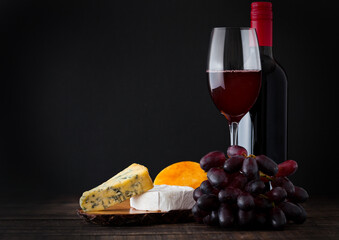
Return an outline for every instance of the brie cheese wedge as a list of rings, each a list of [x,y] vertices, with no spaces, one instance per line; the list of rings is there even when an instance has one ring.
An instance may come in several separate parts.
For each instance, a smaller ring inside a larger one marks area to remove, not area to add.
[[[140,195],[132,197],[130,200],[130,206],[138,210],[163,211],[177,210],[186,209],[191,209],[195,203],[195,201],[193,198],[193,193],[194,189],[190,187],[186,186],[159,185],[155,185],[152,189]]]

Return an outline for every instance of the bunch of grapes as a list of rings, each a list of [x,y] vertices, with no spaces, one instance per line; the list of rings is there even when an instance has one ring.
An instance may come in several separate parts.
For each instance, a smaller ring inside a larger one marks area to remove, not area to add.
[[[211,152],[204,156],[200,161],[201,168],[207,172],[208,180],[205,181],[192,193],[196,203],[192,209],[192,213],[197,221],[209,225],[218,225],[225,228],[234,226],[247,227],[265,227],[270,226],[276,229],[281,229],[288,221],[292,221],[296,223],[303,223],[306,219],[306,213],[304,209],[300,204],[306,201],[309,197],[307,192],[302,188],[295,185],[286,177],[296,172],[298,166],[296,162],[292,160],[286,161],[278,165],[272,160],[266,156],[262,155],[257,156],[251,155],[247,156],[247,150],[240,146],[230,146],[227,151],[228,160],[223,152],[217,151]]]

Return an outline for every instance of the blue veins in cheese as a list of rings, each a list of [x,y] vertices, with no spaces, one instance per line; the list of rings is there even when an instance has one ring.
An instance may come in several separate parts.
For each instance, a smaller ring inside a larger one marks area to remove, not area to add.
[[[132,197],[143,193],[153,188],[153,183],[147,168],[139,164],[134,163],[119,173],[100,185],[88,191],[85,191],[80,199],[80,204],[81,208],[85,211],[93,211],[104,210],[109,208],[114,205],[122,202]]]

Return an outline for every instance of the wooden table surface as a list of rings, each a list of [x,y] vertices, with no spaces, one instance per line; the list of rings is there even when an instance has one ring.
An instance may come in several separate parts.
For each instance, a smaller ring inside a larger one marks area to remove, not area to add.
[[[79,218],[76,213],[78,206],[78,199],[72,198],[63,198],[46,201],[21,204],[3,202],[0,207],[0,239],[80,239],[191,239],[230,239],[234,240],[239,239],[262,239],[277,240],[296,239],[300,240],[305,239],[325,239],[323,240],[339,239],[339,197],[312,197],[304,206],[308,214],[308,219],[303,225],[288,224],[283,231],[258,230],[256,231],[241,231],[233,229],[229,230],[216,227],[210,227],[195,223],[175,224],[167,224],[147,226],[113,227],[107,227],[95,225],[88,223]]]

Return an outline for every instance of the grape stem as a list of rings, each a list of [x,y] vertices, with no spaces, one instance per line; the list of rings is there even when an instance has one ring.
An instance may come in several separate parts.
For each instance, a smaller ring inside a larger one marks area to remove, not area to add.
[[[274,177],[271,177],[267,175],[260,171],[259,170],[260,177],[264,177],[269,180],[272,181],[274,181]]]
[[[263,198],[268,199],[268,197],[267,196],[263,194],[259,194],[259,196]]]

